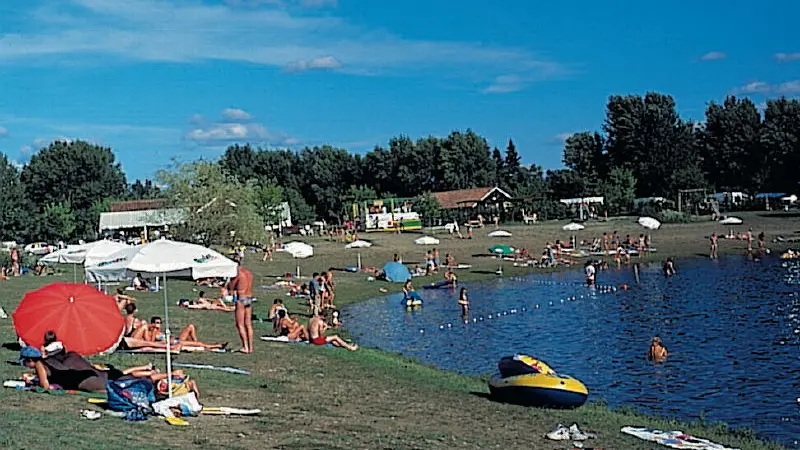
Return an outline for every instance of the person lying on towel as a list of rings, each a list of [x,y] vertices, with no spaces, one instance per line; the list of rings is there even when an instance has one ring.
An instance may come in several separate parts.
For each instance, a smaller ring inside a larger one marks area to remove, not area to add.
[[[162,320],[158,315],[151,318],[151,323],[140,327],[134,331],[130,338],[125,340],[129,346],[134,345],[141,347],[143,346],[166,349],[166,334],[161,330]],[[182,329],[177,338],[172,338],[173,340],[170,347],[179,351],[185,347],[200,347],[206,349],[225,349],[228,343],[220,344],[207,344],[198,340],[196,327],[193,324],[189,324]],[[136,345],[142,343],[145,345]]]
[[[123,370],[119,370],[110,366],[104,369],[100,369],[75,352],[60,352],[44,358],[40,350],[33,347],[24,347],[20,353],[20,363],[25,367],[33,370],[33,373],[23,374],[22,378],[26,383],[45,389],[55,389],[74,390],[103,393],[106,391],[106,382],[110,380],[116,380],[128,378],[148,378],[155,374],[151,365],[131,367]]]

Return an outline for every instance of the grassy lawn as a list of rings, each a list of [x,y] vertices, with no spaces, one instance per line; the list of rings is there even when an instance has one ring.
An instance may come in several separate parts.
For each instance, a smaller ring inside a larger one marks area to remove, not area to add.
[[[612,411],[594,402],[574,411],[552,411],[498,404],[487,400],[485,378],[463,376],[426,367],[400,356],[371,349],[356,352],[299,345],[257,342],[254,355],[203,353],[178,355],[177,361],[236,366],[252,371],[252,377],[202,370],[189,371],[203,391],[203,404],[263,409],[260,417],[239,418],[208,416],[191,419],[191,427],[171,427],[159,419],[135,424],[108,417],[92,422],[80,418],[79,410],[89,406],[83,396],[22,393],[12,389],[0,389],[4,423],[0,430],[0,448],[190,448],[210,446],[217,448],[313,448],[317,449],[382,448],[528,448],[555,449],[572,447],[542,438],[556,423],[579,423],[582,428],[600,433],[600,438],[586,446],[610,448],[651,448],[655,446],[621,434],[618,429],[628,424],[681,430],[740,448],[765,449],[780,447],[755,440],[752,434],[727,430],[724,426],[679,423],[641,416],[629,411]],[[443,234],[440,249],[442,254],[451,252],[459,263],[474,264],[470,271],[460,271],[460,280],[466,281],[493,276],[498,261],[473,255],[484,253],[489,245],[501,242],[539,252],[546,241],[569,238],[560,228],[563,222],[521,226],[502,227],[514,233],[512,238],[492,239],[485,236],[492,228],[475,231],[475,240],[459,240]],[[179,298],[197,296],[190,282],[169,282],[171,328],[176,332],[187,323],[196,323],[201,339],[208,342],[230,342],[235,349],[238,342],[231,313],[183,310],[174,305]],[[658,258],[694,256],[707,253],[707,235],[714,231],[725,234],[729,229],[707,222],[665,226],[652,233],[654,246],[659,249]],[[259,287],[273,284],[279,275],[296,272],[296,262],[280,252],[273,262],[261,263],[260,256],[250,255],[245,263],[256,274],[256,316],[264,317],[274,297],[285,298],[285,291]],[[380,266],[399,252],[406,262],[422,260],[426,248],[412,244],[417,235],[378,234],[363,236],[377,245],[360,251],[364,266]],[[358,250],[343,250],[343,244],[327,242],[311,238],[317,255],[299,262],[302,274],[356,264]],[[366,281],[366,275],[336,272],[338,307],[379,294],[380,287],[398,291],[401,286]],[[72,281],[72,268],[65,268],[62,275],[43,277],[28,276],[0,282],[0,304],[10,315],[25,292],[55,281]],[[745,224],[736,228],[739,233],[752,226],[755,233],[793,235],[800,227],[800,219],[786,216],[766,217],[744,213]],[[586,240],[605,231],[638,235],[642,229],[629,219],[590,224],[577,237]],[[115,355],[93,359],[123,367],[152,361],[164,370],[164,356]],[[138,294],[139,316],[163,315],[163,293]],[[13,343],[16,339],[11,319],[0,321],[0,343]],[[0,373],[3,379],[18,378],[22,368],[2,363]],[[745,243],[721,241],[721,253],[741,253]],[[505,275],[524,275],[533,269],[504,266]],[[305,305],[291,299],[287,304],[294,314],[305,314]],[[271,333],[271,324],[255,322],[257,336]],[[16,359],[17,353],[3,347],[0,360]]]

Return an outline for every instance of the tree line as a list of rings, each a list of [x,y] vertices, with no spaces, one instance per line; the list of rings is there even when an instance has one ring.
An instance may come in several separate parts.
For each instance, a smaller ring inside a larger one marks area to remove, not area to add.
[[[231,145],[218,160],[178,165],[157,175],[158,181],[167,186],[163,191],[150,179],[129,183],[111,149],[80,141],[56,141],[39,151],[20,169],[0,154],[0,240],[46,240],[96,237],[99,213],[108,210],[111,201],[167,197],[174,206],[201,204],[222,183],[246,190],[246,197],[256,202],[252,214],[268,222],[277,201],[289,202],[295,222],[306,223],[314,219],[341,220],[348,212],[350,203],[377,198],[397,197],[416,198],[431,192],[486,186],[499,186],[517,198],[519,206],[538,213],[540,217],[558,217],[567,213],[557,199],[602,194],[610,214],[628,211],[635,197],[663,197],[675,200],[679,189],[702,188],[719,191],[768,192],[795,192],[798,187],[797,167],[800,162],[800,100],[783,98],[768,100],[762,113],[749,98],[727,97],[722,103],[709,102],[702,123],[680,118],[673,97],[658,93],[609,97],[605,119],[600,130],[575,133],[566,139],[563,151],[563,168],[547,170],[536,164],[524,164],[512,139],[501,150],[472,130],[455,131],[446,136],[414,139],[400,135],[362,155],[328,145],[292,150],[266,150],[247,145]],[[209,182],[201,193],[202,183],[192,182],[191,177],[201,177]],[[217,170],[223,178],[211,176]]]

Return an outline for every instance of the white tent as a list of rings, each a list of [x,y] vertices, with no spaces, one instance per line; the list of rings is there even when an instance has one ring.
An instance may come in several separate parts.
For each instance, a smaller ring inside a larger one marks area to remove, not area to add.
[[[652,230],[656,230],[656,229],[660,228],[661,224],[659,221],[651,217],[641,217],[638,219],[638,223],[645,228]]]
[[[100,241],[77,245],[71,245],[59,250],[46,255],[39,260],[43,263],[85,264],[91,264],[90,261],[101,260],[107,256],[130,246],[123,243],[106,240],[98,240]]]
[[[582,230],[586,227],[585,226],[577,223],[572,222],[568,224],[567,224],[562,227],[562,230],[567,231],[578,231]]]
[[[363,240],[357,240],[353,242],[346,245],[345,244],[345,249],[362,248],[368,248],[374,245],[370,242]]]
[[[512,235],[510,232],[502,230],[497,230],[489,233],[488,234],[489,237],[511,237]]]
[[[298,241],[295,241],[284,244],[278,251],[288,252],[295,258],[305,258],[313,256],[314,252],[313,248],[311,245]]]
[[[44,256],[39,261],[44,264],[50,264],[57,263],[74,265],[74,282],[77,282],[77,265],[87,263],[89,258],[99,259],[128,247],[128,245],[118,242],[103,240],[77,245],[72,245]]]
[[[437,245],[440,243],[439,239],[434,238],[429,236],[424,236],[414,240],[415,244],[420,245]]]
[[[742,219],[735,217],[731,216],[731,217],[724,218],[726,219],[720,221],[719,223],[725,225],[736,225],[741,224],[743,223]]]
[[[199,245],[162,239],[147,244],[131,247],[127,247],[104,258],[93,259],[93,263],[89,264],[88,258],[85,265],[86,279],[91,282],[106,281],[124,281],[139,272],[154,275],[168,274],[172,276],[189,276],[195,279],[215,277],[227,278],[236,276],[238,272],[238,265],[233,261],[215,251]]]
[[[168,274],[174,276],[190,276],[195,279],[213,277],[229,278],[238,275],[238,264],[215,251],[199,245],[162,239],[146,244],[122,250],[109,256],[95,265],[86,267],[87,278],[101,276],[113,276],[118,277],[124,273],[128,275],[138,272],[163,276],[164,281],[162,286],[164,293],[164,318],[167,347],[166,353],[169,391],[169,396],[172,397],[171,358],[171,351],[169,347],[171,340],[171,332],[169,326],[169,314],[166,284],[166,278]]]

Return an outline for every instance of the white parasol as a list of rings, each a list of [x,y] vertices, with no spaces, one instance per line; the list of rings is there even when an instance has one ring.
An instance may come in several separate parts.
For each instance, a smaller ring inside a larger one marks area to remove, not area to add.
[[[585,229],[585,226],[582,225],[577,223],[572,222],[568,224],[567,224],[562,227],[562,230],[567,231],[576,232],[574,231],[579,231]]]

